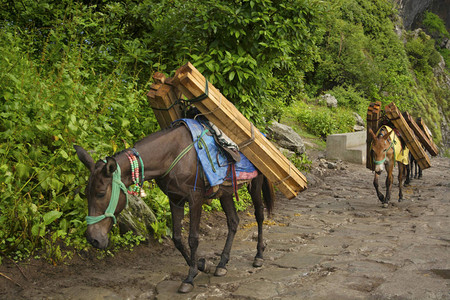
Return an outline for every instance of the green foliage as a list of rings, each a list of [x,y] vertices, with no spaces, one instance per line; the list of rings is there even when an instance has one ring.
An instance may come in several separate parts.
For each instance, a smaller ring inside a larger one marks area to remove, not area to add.
[[[435,14],[431,12],[427,11],[424,15],[423,20],[422,22],[425,29],[432,37],[440,43],[441,42],[443,38],[450,38],[450,35],[446,28],[444,21],[438,16]]]
[[[171,227],[172,219],[170,209],[170,205],[168,197],[155,185],[153,183],[150,190],[148,193],[148,195],[144,200],[154,212],[156,217],[156,221],[151,224],[153,231],[155,239],[161,242],[164,237],[172,237],[172,231]],[[185,207],[185,214],[187,210]],[[148,185],[147,181],[145,184]]]
[[[252,204],[252,201],[246,185],[244,185],[238,190],[239,200],[238,202],[235,197],[234,199],[234,203],[235,207],[238,212],[247,210]],[[220,200],[216,199],[212,199],[210,204],[203,204],[203,210],[207,212],[216,211],[223,211],[222,206],[221,208]]]
[[[79,162],[73,150],[72,143],[78,143],[95,151],[97,157],[112,153],[122,142],[122,138],[133,141],[144,136],[156,127],[155,117],[147,109],[143,111],[145,90],[138,90],[134,80],[125,79],[113,73],[101,79],[79,55],[84,51],[89,52],[89,45],[71,45],[66,30],[57,28],[49,33],[48,41],[37,64],[32,60],[33,50],[27,53],[30,39],[14,27],[6,25],[0,33],[0,68],[8,71],[2,74],[1,99],[0,113],[2,117],[0,125],[0,175],[2,199],[0,203],[0,233],[1,237],[0,248],[1,253],[14,253],[13,257],[19,259],[32,254],[35,249],[45,248],[49,257],[62,257],[59,243],[64,242],[84,247],[84,235],[83,219],[86,214],[86,205],[81,188],[86,185],[87,171]],[[119,71],[121,67],[119,62],[115,71]]]
[[[84,237],[86,208],[84,189],[89,173],[75,155],[72,145],[76,143],[92,151],[95,160],[122,149],[123,142],[131,144],[159,128],[145,97],[152,73],[158,71],[169,74],[189,60],[248,118],[262,129],[264,123],[288,113],[300,123],[301,129],[318,136],[353,130],[353,110],[363,116],[369,102],[380,100],[384,105],[394,101],[400,109],[424,118],[433,131],[436,143],[442,140],[440,131],[441,111],[448,116],[449,90],[439,86],[433,70],[441,59],[435,49],[448,34],[441,20],[431,13],[425,14],[423,23],[427,33],[406,34],[406,45],[394,32],[395,11],[391,2],[383,0],[341,0],[337,1],[299,0],[280,1],[258,0],[207,1],[155,0],[134,1],[128,0],[78,1],[23,0],[0,2],[0,195],[0,253],[18,260],[36,254],[56,264],[73,254],[70,249],[86,249],[88,245]],[[147,202],[158,215],[153,227],[156,239],[171,235],[169,205],[163,193],[150,185]],[[326,91],[339,100],[339,107],[334,109],[306,104],[305,99],[314,99]],[[140,238],[128,234],[121,237],[115,228],[110,237],[119,248],[140,243]],[[302,156],[293,158],[294,165],[308,169],[308,159]],[[236,208],[245,209],[250,202],[245,190]],[[439,49],[448,67],[450,54],[446,49]]]
[[[310,87],[309,96],[314,97],[324,90],[331,90],[339,86],[348,88],[352,87],[363,97],[370,100],[366,105],[371,101],[389,98],[386,102],[391,101],[400,102],[404,97],[413,83],[413,79],[408,69],[408,63],[402,43],[394,33],[394,28],[391,18],[393,14],[392,4],[388,1],[348,0],[342,0],[337,8],[329,12],[324,20],[327,31],[321,45],[321,59],[316,69],[311,73],[307,75],[307,81]]]
[[[413,68],[416,72],[423,73],[428,75],[432,75],[432,69],[440,62],[440,58],[439,54],[434,45],[436,42],[423,32],[419,32],[418,36],[412,35],[409,37],[408,41],[405,46],[408,56]]]
[[[320,106],[310,106],[303,102],[296,102],[291,108],[291,114],[293,114],[301,126],[314,135],[324,137],[334,133],[339,133],[352,131],[352,128],[355,122],[353,117],[351,111],[343,109],[332,109]]]
[[[307,172],[311,171],[312,163],[312,161],[307,157],[305,153],[304,153],[300,155],[294,155],[288,159],[294,164],[294,165],[297,169],[303,172]]]

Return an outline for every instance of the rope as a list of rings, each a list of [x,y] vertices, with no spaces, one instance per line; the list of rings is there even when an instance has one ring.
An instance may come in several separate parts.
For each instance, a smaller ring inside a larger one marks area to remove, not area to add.
[[[286,178],[281,179],[274,183],[277,186],[290,178],[291,178],[291,175],[292,165],[289,161],[289,171],[288,176],[284,177]]]
[[[203,139],[204,138],[199,138],[198,141],[198,148],[201,149],[205,148],[205,151],[206,153],[211,166],[214,173],[216,173],[216,169],[215,169],[213,161],[208,148],[207,145]]]
[[[167,171],[161,176],[162,178],[169,174],[170,172],[183,157],[192,149],[197,141],[202,138],[205,133],[208,132],[208,129],[205,129],[198,138],[185,148],[175,159],[169,167]]]
[[[238,145],[239,149],[241,149],[248,146],[249,145],[255,140],[254,127],[253,123],[251,123],[251,138],[246,141],[243,142]]]

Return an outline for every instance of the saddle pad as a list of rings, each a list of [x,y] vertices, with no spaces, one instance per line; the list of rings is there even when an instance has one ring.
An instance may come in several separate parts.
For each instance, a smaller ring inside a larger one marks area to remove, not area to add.
[[[226,180],[231,180],[231,176],[229,170],[230,165],[229,164],[227,158],[217,145],[213,136],[206,134],[200,137],[205,129],[201,123],[193,119],[181,119],[175,122],[182,121],[190,131],[193,139],[198,158],[208,181],[211,186],[222,184]],[[241,160],[235,164],[236,174],[237,180],[251,179],[257,176],[257,170],[253,164],[240,152]]]

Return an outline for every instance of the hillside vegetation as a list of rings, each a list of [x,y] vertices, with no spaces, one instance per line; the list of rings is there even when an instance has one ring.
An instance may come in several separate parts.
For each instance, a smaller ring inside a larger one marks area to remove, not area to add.
[[[414,32],[403,31],[401,39],[394,31],[394,26],[401,23],[391,2],[384,0],[340,0],[336,1],[300,0],[238,0],[234,1],[214,0],[74,1],[1,1],[0,8],[0,184],[0,259],[5,256],[18,260],[34,255],[57,262],[87,246],[84,236],[87,207],[84,190],[89,173],[78,160],[72,147],[74,143],[92,151],[95,160],[118,151],[159,129],[145,96],[156,70],[171,76],[176,69],[188,61],[192,62],[239,110],[262,130],[270,120],[286,117],[296,120],[299,130],[322,137],[333,133],[351,131],[354,124],[352,113],[357,112],[364,117],[369,102],[380,100],[384,105],[394,101],[400,108],[425,119],[432,129],[436,144],[442,141],[440,126],[442,119],[441,111],[449,117],[448,99],[450,90],[440,87],[432,71],[441,60],[440,50],[447,61],[450,57],[446,50],[436,48],[436,41],[449,36],[441,20],[432,14],[427,15],[424,24],[426,31]],[[147,202],[156,212],[165,228],[154,227],[166,231],[167,208],[157,191],[150,191]],[[120,236],[115,228],[111,237],[117,247],[138,243],[140,238],[130,235]],[[338,98],[338,108],[332,109],[317,104],[318,97],[326,92]]]

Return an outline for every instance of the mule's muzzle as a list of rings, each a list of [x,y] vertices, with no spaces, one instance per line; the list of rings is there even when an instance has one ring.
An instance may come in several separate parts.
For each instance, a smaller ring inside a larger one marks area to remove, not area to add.
[[[381,175],[382,171],[383,170],[381,170],[374,172],[378,175]]]
[[[93,238],[88,235],[86,235],[86,238],[89,243],[94,247],[99,249],[103,249],[107,248],[107,247],[109,243],[109,239],[106,239],[106,243],[105,240],[100,240]]]
[[[89,225],[87,230],[86,233],[86,238],[89,243],[94,247],[100,249],[104,249],[108,247],[109,243],[109,238],[107,232],[106,234],[102,234],[95,230],[91,230],[95,228],[93,228]]]

